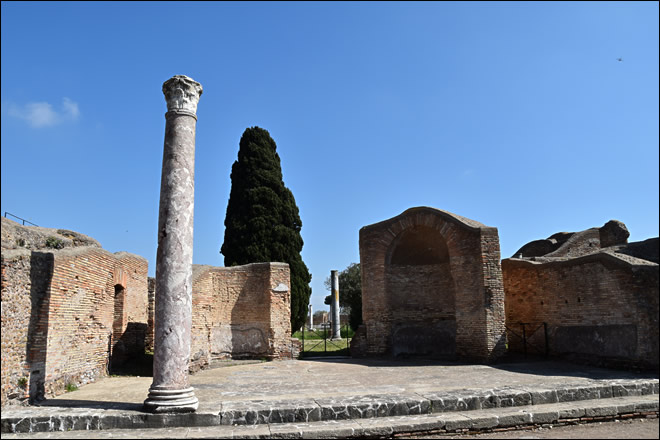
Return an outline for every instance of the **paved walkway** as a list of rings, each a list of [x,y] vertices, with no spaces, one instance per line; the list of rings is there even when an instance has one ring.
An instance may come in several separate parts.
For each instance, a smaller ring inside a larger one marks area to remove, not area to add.
[[[191,376],[190,381],[200,402],[197,413],[169,415],[144,413],[141,408],[152,380],[148,377],[110,377],[32,407],[8,407],[2,410],[2,437],[11,432],[99,430],[115,430],[113,436],[138,433],[140,428],[159,428],[198,431],[194,436],[203,437],[203,430],[217,430],[210,437],[227,436],[229,431],[219,435],[217,429],[231,429],[231,436],[255,435],[267,437],[279,430],[303,433],[301,429],[327,429],[331,426],[365,434],[364,427],[377,425],[382,429],[411,423],[395,417],[413,417],[416,423],[437,424],[453,418],[467,423],[483,411],[491,411],[481,425],[509,423],[506,418],[515,414],[523,418],[510,420],[531,424],[531,410],[522,410],[528,407],[558,415],[560,410],[543,405],[567,405],[562,411],[580,407],[583,416],[589,408],[608,407],[607,412],[617,412],[617,405],[629,411],[658,411],[658,374],[637,374],[555,362],[534,362],[491,365],[464,365],[452,363],[333,359],[329,360],[298,360],[245,364],[205,370]],[[496,416],[494,411],[509,412],[507,416]]]

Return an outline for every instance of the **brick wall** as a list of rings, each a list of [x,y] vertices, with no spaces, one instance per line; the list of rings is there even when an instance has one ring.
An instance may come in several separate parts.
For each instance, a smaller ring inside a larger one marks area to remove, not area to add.
[[[360,256],[362,276],[363,325],[356,336],[352,352],[360,355],[399,354],[422,354],[442,357],[472,359],[483,361],[493,360],[504,352],[504,297],[499,259],[499,243],[497,230],[447,212],[431,208],[422,207],[409,209],[395,218],[362,228],[360,232]]]
[[[154,321],[155,311],[154,307],[155,291],[155,277],[148,277],[148,311],[147,326],[148,330],[145,339],[145,350],[153,353],[154,345]]]
[[[39,317],[47,317],[49,283],[52,272],[52,254],[32,252],[26,250],[12,251],[3,250],[1,259],[2,273],[2,289],[2,367],[1,402],[2,406],[11,401],[23,401],[29,398],[31,392],[34,399],[40,392],[43,396],[43,378],[45,371],[46,340],[48,324],[47,318],[40,321]]]
[[[226,268],[209,266],[193,265],[193,312],[190,371],[194,372],[206,366],[216,359],[229,358],[264,358],[273,359],[290,358],[297,349],[290,337],[290,277],[288,265],[283,263],[257,263]],[[153,335],[153,323],[148,332]]]
[[[642,260],[605,253],[598,253],[573,259],[536,261],[520,259],[506,259],[502,261],[503,278],[506,295],[506,326],[521,334],[521,322],[528,323],[527,331],[543,322],[547,322],[550,354],[608,366],[641,366],[658,369],[658,265]],[[521,338],[509,333],[509,349],[520,353],[523,349]],[[543,349],[544,344],[543,328],[530,337],[530,342]]]
[[[82,385],[106,374],[111,353],[120,347],[125,356],[143,349],[147,317],[147,261],[140,257],[125,253],[113,254],[97,247],[80,247],[44,252],[21,250],[11,251],[2,249],[2,378],[2,403],[18,398],[14,384],[23,376],[28,381],[27,391],[32,399],[60,394],[68,384]],[[122,291],[123,301],[120,308],[115,309],[115,293],[118,289]]]

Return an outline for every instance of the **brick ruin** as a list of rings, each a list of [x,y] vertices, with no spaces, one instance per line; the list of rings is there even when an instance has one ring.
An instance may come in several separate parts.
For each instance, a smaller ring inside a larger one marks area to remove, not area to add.
[[[658,369],[658,312],[659,278],[658,238],[634,243],[627,243],[629,232],[623,223],[613,220],[601,227],[575,233],[557,233],[544,240],[536,240],[523,246],[513,257],[500,261],[497,229],[434,208],[421,207],[409,209],[397,217],[360,229],[363,323],[352,342],[351,349],[353,355],[423,355],[437,358],[493,361],[503,354],[505,340],[510,353],[546,354],[545,340],[547,335],[547,355],[612,367]]]
[[[10,400],[38,399],[62,393],[69,384],[79,385],[91,382],[106,374],[110,363],[118,365],[137,353],[144,353],[144,338],[147,327],[147,260],[139,256],[123,252],[111,253],[101,248],[95,240],[71,231],[21,226],[3,217],[2,222],[2,394],[2,406]]]
[[[350,346],[353,355],[424,355],[452,359],[456,358],[486,361],[495,359],[505,351],[504,304],[498,233],[497,229],[441,210],[426,207],[410,208],[396,217],[361,229],[359,238],[362,281],[362,299],[363,323]]]
[[[191,371],[197,371],[217,359],[234,358],[289,359],[296,356],[299,351],[297,347],[298,340],[290,337],[290,315],[289,266],[285,263],[256,263],[226,268],[209,266],[193,265],[193,283]]]
[[[125,252],[111,253],[103,249],[97,241],[78,233],[66,230],[23,226],[2,217],[2,387],[1,391],[2,405],[61,394],[70,383],[79,386],[107,375],[111,368],[127,364],[147,350],[153,350],[153,327],[154,281],[148,275],[147,259]],[[213,360],[225,357],[278,359],[296,357],[300,347],[290,337],[290,286],[288,265],[283,263],[259,263],[228,268],[193,265],[193,325],[190,370],[194,372],[209,365]]]
[[[557,233],[544,240],[536,240],[524,246],[511,257],[502,261],[509,350],[522,353],[522,323],[526,324],[528,350],[541,347],[544,351],[546,332],[548,354],[591,364],[619,367],[658,368],[658,297],[659,293],[658,238],[627,244],[629,232],[623,223],[613,220],[600,227],[574,233]]]
[[[498,229],[438,209],[419,207],[360,230],[364,322],[350,345],[353,356],[412,355],[491,362],[506,352],[522,352],[521,323],[528,325],[528,342],[538,347],[547,333],[549,355],[610,366],[658,369],[658,315],[659,275],[658,238],[628,244],[628,231],[621,222],[611,221],[601,227],[575,233],[560,233],[529,243],[500,263]],[[2,217],[2,405],[61,394],[68,384],[82,385],[108,374],[108,368],[153,348],[154,280],[147,277],[147,260],[125,252],[109,253],[91,238],[72,231],[23,226]],[[228,268],[193,265],[193,323],[190,370],[197,371],[217,359],[251,357],[273,359],[297,357],[300,342],[290,337],[290,282],[288,265],[280,263],[260,263]],[[540,323],[546,323],[545,331],[530,332]]]

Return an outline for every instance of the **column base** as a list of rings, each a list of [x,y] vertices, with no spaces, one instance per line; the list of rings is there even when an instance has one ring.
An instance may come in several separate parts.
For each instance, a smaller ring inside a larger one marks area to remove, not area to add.
[[[144,402],[143,410],[153,413],[181,413],[194,412],[198,407],[198,399],[195,397],[192,386],[185,389],[177,390],[150,388],[148,397]]]

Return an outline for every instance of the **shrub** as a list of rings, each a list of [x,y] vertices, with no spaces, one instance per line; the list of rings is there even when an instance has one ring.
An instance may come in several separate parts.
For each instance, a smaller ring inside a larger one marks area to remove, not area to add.
[[[51,236],[47,238],[46,243],[45,242],[46,247],[56,249],[60,249],[64,248],[64,241],[53,236]]]

